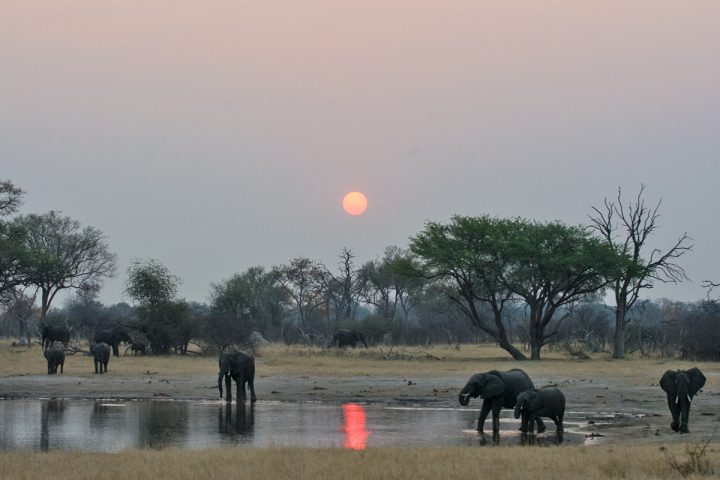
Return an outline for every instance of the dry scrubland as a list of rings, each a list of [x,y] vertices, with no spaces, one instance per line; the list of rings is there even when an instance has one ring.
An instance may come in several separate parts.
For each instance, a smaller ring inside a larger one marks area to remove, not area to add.
[[[261,478],[355,479],[374,478],[398,478],[427,479],[467,477],[529,479],[592,479],[709,478],[696,473],[703,470],[720,473],[720,433],[693,462],[687,450],[696,448],[711,437],[706,431],[700,435],[656,437],[654,444],[632,439],[629,444],[573,447],[418,448],[414,449],[392,448],[370,449],[363,452],[317,449],[216,449],[200,451],[162,450],[127,451],[119,454],[43,453],[20,452],[0,453],[0,478],[113,479],[170,478],[174,479]],[[575,395],[590,396],[580,388],[580,379],[617,378],[633,392],[638,385],[650,390],[651,405],[659,412],[667,409],[662,392],[655,390],[660,373],[669,368],[686,368],[696,365],[709,375],[705,390],[716,393],[720,388],[720,365],[713,363],[679,361],[656,358],[613,361],[605,354],[596,355],[590,360],[571,360],[560,352],[543,351],[545,359],[539,362],[515,362],[503,351],[491,345],[453,347],[361,349],[340,351],[296,346],[268,345],[258,353],[258,375],[269,388],[280,378],[358,379],[378,377],[435,381],[444,378],[459,389],[471,374],[491,369],[524,368],[532,377],[550,381],[575,378]],[[166,356],[167,357],[131,356],[110,359],[110,373],[102,380],[139,378],[149,373],[176,378],[199,376],[212,386],[217,370],[217,358]],[[12,347],[4,340],[0,345],[0,390],[7,390],[13,379],[46,374],[46,364],[39,347]],[[65,375],[94,379],[92,359],[79,353],[66,358]],[[342,401],[329,388],[323,401]],[[454,404],[455,392],[452,388],[444,395]],[[714,417],[703,417],[707,428],[711,428]],[[704,400],[706,410],[712,397],[710,392]],[[308,389],[301,379],[299,392]],[[670,421],[663,417],[657,423],[666,424]]]

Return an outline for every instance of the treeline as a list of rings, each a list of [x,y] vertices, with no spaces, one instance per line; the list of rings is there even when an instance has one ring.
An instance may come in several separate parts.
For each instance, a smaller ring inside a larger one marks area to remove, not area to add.
[[[125,292],[132,303],[104,306],[97,299],[102,280],[115,272],[115,260],[102,233],[53,212],[42,215],[24,215],[0,223],[0,299],[4,307],[0,334],[29,338],[37,333],[38,324],[61,324],[71,328],[76,338],[90,339],[95,331],[122,323],[154,353],[187,352],[191,342],[207,353],[264,339],[275,341],[324,345],[337,329],[348,328],[362,331],[371,344],[452,344],[494,341],[516,359],[526,359],[524,345],[530,352],[530,359],[539,359],[542,347],[562,348],[575,356],[587,351],[609,351],[619,358],[627,351],[650,355],[679,355],[695,358],[718,358],[718,302],[709,300],[695,303],[651,302],[640,300],[640,292],[658,282],[678,282],[686,277],[677,259],[692,248],[685,233],[665,251],[654,248],[645,256],[649,236],[655,231],[658,207],[646,208],[643,186],[637,196],[626,205],[619,189],[617,197],[592,210],[590,225],[576,226],[514,218],[454,216],[446,223],[428,222],[422,231],[411,238],[407,248],[389,247],[375,260],[358,263],[350,249],[342,249],[334,266],[301,256],[270,268],[256,266],[211,285],[208,304],[199,304],[177,297],[180,280],[157,260],[136,260],[127,268]],[[0,214],[7,217],[16,212],[23,192],[7,181],[0,184]],[[63,306],[50,308],[55,295],[65,288],[75,292]],[[605,305],[597,299],[610,292],[616,304]]]

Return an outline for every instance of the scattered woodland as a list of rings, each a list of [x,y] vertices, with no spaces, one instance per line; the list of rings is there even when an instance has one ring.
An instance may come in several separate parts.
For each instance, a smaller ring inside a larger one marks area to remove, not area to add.
[[[328,347],[332,334],[342,328],[362,332],[370,345],[419,345],[494,342],[515,359],[540,359],[542,351],[561,350],[574,357],[605,351],[620,359],[629,354],[709,360],[720,360],[720,302],[714,295],[715,282],[706,282],[708,297],[694,302],[644,299],[642,294],[657,282],[679,282],[687,279],[679,260],[693,248],[685,232],[664,252],[649,246],[661,205],[647,206],[643,187],[628,201],[621,190],[588,213],[588,224],[575,226],[517,218],[455,216],[444,222],[429,222],[404,247],[390,246],[374,260],[358,263],[351,249],[341,248],[334,266],[301,256],[276,265],[253,267],[211,284],[207,304],[179,298],[178,288],[182,281],[157,259],[134,259],[125,272],[125,293],[130,302],[104,305],[98,299],[103,280],[117,274],[117,258],[111,251],[109,240],[102,232],[54,211],[41,214],[17,214],[24,192],[8,180],[0,182],[0,336],[17,338],[19,344],[37,342],[43,325],[63,326],[71,331],[72,342],[91,341],[96,331],[121,326],[130,332],[134,343],[147,345],[147,353],[215,354],[227,348],[247,346],[261,340]],[[58,306],[55,297],[61,290],[73,293]]]

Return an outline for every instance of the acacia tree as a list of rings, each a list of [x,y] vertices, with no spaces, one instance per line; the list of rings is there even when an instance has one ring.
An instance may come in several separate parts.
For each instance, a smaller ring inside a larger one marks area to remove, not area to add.
[[[557,319],[551,332],[547,331],[560,307],[572,304],[605,287],[607,277],[623,263],[623,257],[610,246],[591,236],[587,228],[564,225],[558,222],[543,223],[517,219],[512,222],[503,239],[506,267],[498,270],[499,281],[511,293],[521,298],[527,303],[529,311],[529,340],[532,360],[540,360],[540,349],[557,333],[562,319]]]
[[[474,325],[497,341],[499,345],[518,360],[527,359],[525,355],[512,345],[503,320],[503,308],[514,298],[521,298],[527,303],[529,311],[529,340],[532,360],[540,359],[540,349],[557,331],[560,321],[556,321],[554,331],[546,332],[558,309],[602,288],[605,283],[603,278],[621,259],[612,248],[593,238],[584,228],[567,226],[556,222],[546,224],[519,219],[499,219],[486,216],[478,217],[454,216],[450,224],[428,223],[424,232],[412,239],[411,248],[423,261],[426,276],[448,280],[451,287],[451,297]],[[485,304],[492,312],[492,319],[487,319],[480,309]]]
[[[614,295],[615,331],[613,342],[613,358],[623,358],[625,353],[625,332],[628,321],[627,313],[638,300],[641,290],[651,288],[656,281],[664,283],[675,283],[687,279],[684,269],[675,261],[692,248],[687,233],[683,233],[671,247],[664,251],[655,248],[647,255],[649,238],[658,227],[659,210],[661,199],[653,208],[647,207],[643,196],[646,185],[642,185],[634,201],[625,206],[622,197],[622,191],[619,187],[616,200],[610,202],[606,197],[603,208],[591,207],[594,213],[590,215],[591,226],[607,244],[627,257],[629,261],[621,268],[615,270],[607,279]]]
[[[421,265],[423,277],[447,282],[447,290],[451,298],[472,323],[476,327],[491,337],[516,360],[525,360],[526,356],[512,344],[503,321],[503,309],[513,294],[500,279],[504,269],[510,268],[504,250],[507,235],[506,231],[511,222],[487,216],[477,217],[460,216],[456,215],[448,225],[428,221],[424,231],[411,239],[410,249],[421,259]],[[492,311],[492,320],[483,314],[482,305],[488,305]]]
[[[24,249],[28,252],[22,268],[24,277],[23,284],[37,287],[40,292],[40,320],[43,321],[52,302],[58,292],[67,289],[82,289],[97,288],[105,278],[113,276],[116,268],[116,257],[109,250],[105,236],[101,231],[89,226],[82,228],[79,222],[53,211],[41,215],[33,214],[18,217],[13,222],[23,233]]]

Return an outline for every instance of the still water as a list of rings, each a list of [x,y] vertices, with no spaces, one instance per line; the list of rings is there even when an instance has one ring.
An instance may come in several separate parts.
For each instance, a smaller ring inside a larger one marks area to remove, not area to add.
[[[224,446],[266,447],[271,446],[338,447],[358,449],[383,446],[474,446],[492,444],[492,440],[473,431],[479,411],[475,409],[392,407],[376,405],[262,402],[246,406],[216,402],[163,401],[129,401],[125,402],[68,400],[0,400],[0,448],[4,450],[27,449],[45,451],[60,449],[102,452],[115,452],[131,448],[204,448]],[[502,413],[500,444],[521,444],[517,421],[506,416],[509,412]],[[580,444],[584,436],[576,433],[565,433],[563,444]],[[554,432],[534,439],[541,444],[555,445],[558,440]],[[555,431],[551,421],[547,431]]]

